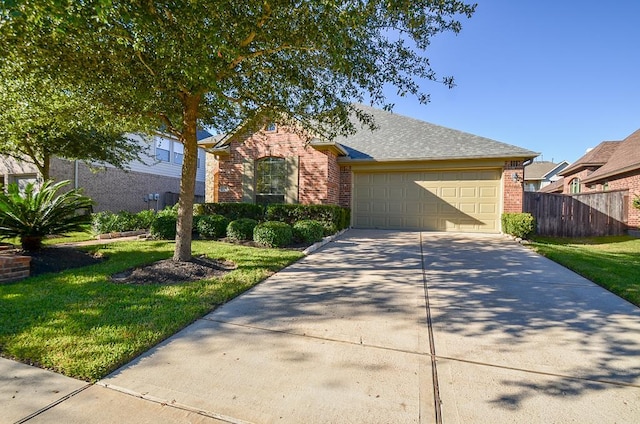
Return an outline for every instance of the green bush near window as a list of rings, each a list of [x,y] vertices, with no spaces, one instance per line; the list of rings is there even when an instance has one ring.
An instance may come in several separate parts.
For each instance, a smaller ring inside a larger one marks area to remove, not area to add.
[[[163,215],[158,214],[152,224],[150,228],[150,232],[151,236],[157,239],[162,239],[171,240],[175,239],[176,235],[176,231],[177,217],[168,213]]]
[[[254,229],[253,234],[253,240],[259,244],[268,247],[284,247],[292,243],[293,235],[292,227],[284,222],[276,221],[267,221],[257,225]]]
[[[221,215],[232,221],[242,218],[248,218],[260,221],[264,219],[264,209],[262,205],[247,203],[237,203],[228,202],[224,203],[203,203],[194,205],[194,215]]]
[[[228,224],[227,229],[227,237],[232,240],[237,241],[244,241],[253,239],[253,234],[254,228],[258,225],[258,221],[250,218],[240,218],[240,219],[232,221]]]
[[[521,238],[526,238],[535,232],[536,225],[534,217],[528,213],[503,213],[501,217],[502,225],[502,231],[507,234]]]
[[[196,225],[197,231],[200,237],[204,239],[214,239],[226,237],[226,231],[229,221],[227,218],[221,215],[203,215],[198,217]]]
[[[634,208],[640,209],[640,196],[637,196],[633,201],[632,203]]]
[[[285,222],[291,225],[302,220],[315,220],[321,222],[325,229],[325,235],[332,234],[349,226],[350,224],[350,209],[332,205],[310,205],[288,204],[272,204],[267,206],[266,213],[266,219],[272,221],[280,221]],[[327,232],[336,229],[334,231],[327,234]]]
[[[314,243],[320,241],[324,237],[325,228],[321,222],[316,220],[302,220],[297,222],[293,226],[293,231],[294,239],[307,243]]]

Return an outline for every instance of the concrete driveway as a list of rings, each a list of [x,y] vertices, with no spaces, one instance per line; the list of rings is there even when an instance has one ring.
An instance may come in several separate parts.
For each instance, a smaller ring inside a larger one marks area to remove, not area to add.
[[[277,274],[244,295],[218,309],[97,384],[79,390],[27,422],[125,422],[386,423],[494,423],[533,422],[628,423],[640,421],[640,310],[588,281],[517,244],[498,236],[351,230],[341,238]]]

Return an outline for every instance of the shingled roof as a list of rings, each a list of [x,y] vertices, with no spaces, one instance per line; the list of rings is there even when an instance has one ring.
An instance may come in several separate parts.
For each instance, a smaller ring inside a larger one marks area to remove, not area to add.
[[[538,192],[549,193],[562,193],[564,189],[564,177],[561,177],[561,178],[539,189]]]
[[[607,162],[614,152],[620,143],[620,141],[604,141],[589,151],[575,162],[557,174],[565,176],[576,173],[585,168],[590,167],[600,167],[607,163]]]
[[[496,158],[518,158],[523,160],[537,157],[538,153],[522,148],[487,138],[448,128],[390,112],[362,105],[357,105],[366,113],[372,115],[378,128],[372,131],[367,128],[359,128],[356,134],[345,137],[339,137],[335,141],[344,147],[348,155],[347,161],[433,160]]]
[[[544,179],[547,175],[551,173],[563,164],[567,164],[566,160],[560,163],[556,163],[549,161],[537,161],[525,166],[525,180],[540,180]]]
[[[618,144],[615,150],[605,164],[582,181],[585,183],[591,183],[608,178],[612,176],[640,169],[640,128]]]

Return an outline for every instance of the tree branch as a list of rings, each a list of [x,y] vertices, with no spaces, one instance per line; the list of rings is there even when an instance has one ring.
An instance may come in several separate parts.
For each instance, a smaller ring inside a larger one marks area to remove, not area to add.
[[[265,10],[262,16],[257,23],[256,26],[257,29],[261,29],[266,23],[269,18],[270,18],[272,10],[268,3],[265,2],[264,5]],[[250,34],[238,45],[242,48],[246,47],[254,40],[257,35],[257,31],[255,30],[250,32]]]

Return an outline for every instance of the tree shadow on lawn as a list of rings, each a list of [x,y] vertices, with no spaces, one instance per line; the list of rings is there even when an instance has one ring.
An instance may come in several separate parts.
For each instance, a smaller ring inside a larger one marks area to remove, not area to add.
[[[273,254],[262,252],[242,258],[242,248],[235,248],[235,258],[239,264],[237,269],[219,278],[203,280],[184,284],[162,285],[149,284],[145,285],[115,284],[110,279],[111,275],[139,265],[168,258],[172,252],[171,247],[162,242],[145,242],[144,249],[136,242],[128,244],[96,246],[88,250],[102,252],[108,259],[98,264],[57,273],[48,273],[19,282],[0,286],[0,351],[3,355],[86,380],[98,379],[179,330],[219,305],[238,295],[270,274],[274,265]],[[234,249],[209,249],[211,253],[234,255]]]

